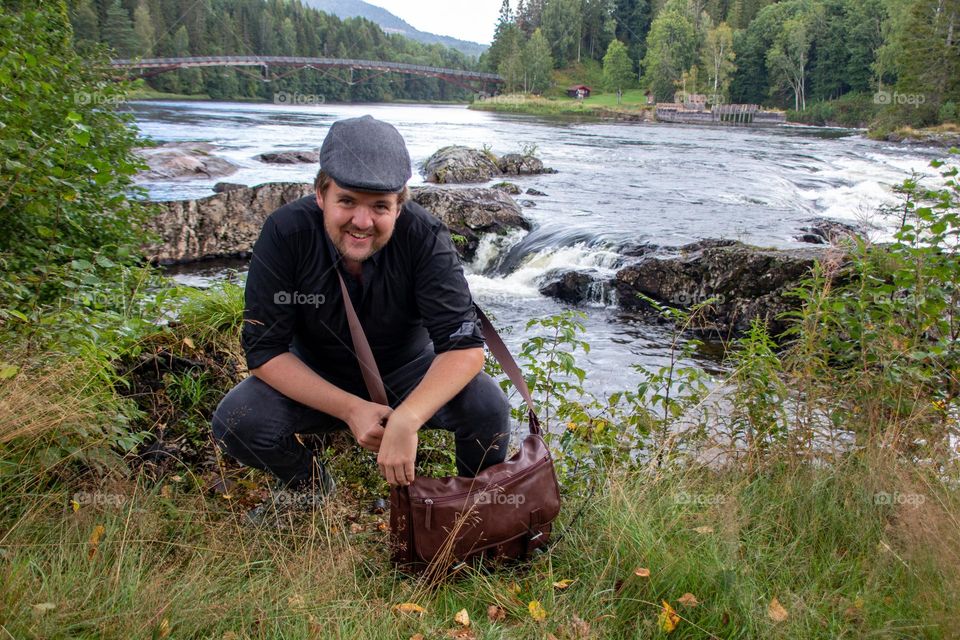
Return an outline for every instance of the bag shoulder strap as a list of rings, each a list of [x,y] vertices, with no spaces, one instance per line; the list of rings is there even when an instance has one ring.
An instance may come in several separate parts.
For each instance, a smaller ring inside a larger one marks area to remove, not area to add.
[[[335,269],[339,279],[350,331],[361,372],[371,400],[379,404],[389,405],[379,370],[349,294],[347,286],[339,269]],[[537,435],[542,432],[529,389],[515,360],[488,318],[475,303],[475,310],[479,319],[484,340],[494,357],[500,364],[504,372],[519,391],[527,406],[530,432]]]

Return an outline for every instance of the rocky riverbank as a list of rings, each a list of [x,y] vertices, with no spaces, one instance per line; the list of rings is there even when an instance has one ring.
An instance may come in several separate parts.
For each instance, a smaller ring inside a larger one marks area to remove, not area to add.
[[[788,326],[780,314],[800,308],[799,301],[787,293],[802,282],[817,261],[843,261],[845,250],[842,244],[792,249],[774,249],[757,247],[731,240],[707,239],[679,247],[668,248],[648,245],[633,250],[635,260],[618,270],[613,278],[603,276],[594,269],[552,271],[544,275],[539,289],[541,293],[571,304],[594,303],[599,295],[605,303],[612,297],[619,308],[652,318],[658,316],[657,310],[646,298],[664,306],[686,309],[707,301],[693,328],[722,335],[736,335],[748,330],[752,318],[759,317],[767,322],[771,334],[778,335]]]
[[[150,223],[150,230],[156,233],[162,241],[145,249],[150,261],[161,264],[185,263],[215,258],[248,257],[262,226],[268,215],[280,206],[314,192],[312,183],[268,183],[253,187],[226,185],[215,194],[204,198],[190,200],[159,202],[159,212]],[[502,234],[515,229],[530,230],[530,223],[522,214],[520,207],[509,195],[498,189],[484,188],[449,189],[431,186],[411,188],[412,199],[431,211],[447,225],[455,236],[457,249],[465,261],[472,260],[482,235],[489,233]]]

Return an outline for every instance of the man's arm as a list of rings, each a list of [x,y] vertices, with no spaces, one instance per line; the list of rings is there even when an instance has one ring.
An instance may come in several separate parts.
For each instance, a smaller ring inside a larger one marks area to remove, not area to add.
[[[343,390],[326,380],[311,369],[293,353],[287,352],[275,356],[259,367],[251,370],[252,374],[284,395],[300,403],[340,419],[346,423],[359,444],[370,451],[377,452],[380,448],[384,430],[381,422],[393,412],[390,407],[370,402]]]
[[[482,347],[442,352],[437,355],[422,380],[389,417],[380,447],[378,465],[387,482],[392,485],[406,485],[414,481],[414,465],[418,441],[417,432],[436,412],[460,392],[483,369],[484,355]]]

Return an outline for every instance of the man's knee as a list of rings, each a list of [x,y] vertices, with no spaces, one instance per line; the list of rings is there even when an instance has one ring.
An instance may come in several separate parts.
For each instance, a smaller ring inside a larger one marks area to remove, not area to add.
[[[212,430],[214,439],[224,450],[232,455],[243,457],[243,451],[266,443],[257,442],[268,435],[265,430],[264,411],[270,412],[269,403],[265,402],[264,394],[255,387],[266,384],[252,376],[244,380],[227,393],[214,412],[212,418]]]
[[[510,431],[510,413],[511,409],[508,399],[497,383],[486,373],[480,372],[448,405],[448,414],[456,423],[458,437],[483,437],[490,438]]]

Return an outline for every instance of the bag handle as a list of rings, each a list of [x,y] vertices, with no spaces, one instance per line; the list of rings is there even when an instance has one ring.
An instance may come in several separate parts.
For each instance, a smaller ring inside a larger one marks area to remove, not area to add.
[[[371,400],[379,404],[389,405],[380,373],[352,302],[345,282],[339,269],[335,269],[339,279],[350,331],[362,375]],[[527,406],[530,432],[538,435],[542,432],[528,386],[515,360],[488,318],[478,306],[474,304],[475,310],[480,321],[484,340],[494,357],[500,364],[504,372],[519,391]]]

